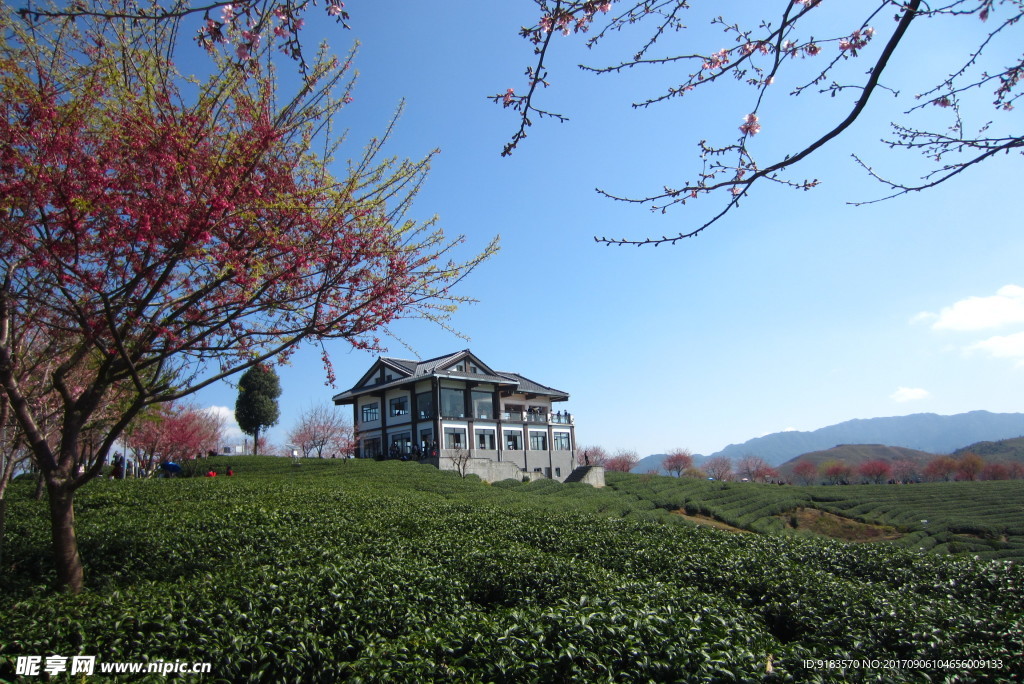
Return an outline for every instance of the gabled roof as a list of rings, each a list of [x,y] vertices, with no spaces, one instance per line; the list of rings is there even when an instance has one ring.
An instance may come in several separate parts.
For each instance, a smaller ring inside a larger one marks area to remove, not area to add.
[[[566,393],[540,384],[516,373],[496,371],[476,357],[469,349],[422,361],[384,357],[380,357],[352,388],[333,397],[334,404],[350,404],[357,396],[371,391],[376,392],[404,385],[410,382],[431,377],[440,377],[494,383],[522,393],[550,396],[554,401],[565,401],[570,396]],[[401,376],[387,382],[364,386],[374,375],[379,373],[382,366],[392,369]],[[472,373],[467,370],[460,371],[455,369],[458,364],[469,360],[480,372]]]
[[[518,383],[517,391],[527,394],[533,394],[550,396],[554,401],[566,401],[569,397],[568,393],[543,385],[518,374],[509,372],[503,372],[500,374]]]

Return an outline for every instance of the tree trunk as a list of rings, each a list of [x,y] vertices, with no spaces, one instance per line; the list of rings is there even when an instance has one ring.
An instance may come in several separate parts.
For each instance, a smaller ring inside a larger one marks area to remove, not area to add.
[[[37,477],[36,489],[33,496],[34,500],[41,500],[43,495],[45,478],[44,474],[40,472]]]
[[[2,567],[4,551],[4,541],[6,520],[7,498],[0,498],[0,567]]]
[[[84,574],[78,547],[74,524],[73,491],[66,484],[47,482],[51,521],[54,562],[57,574],[58,588],[76,595],[82,591],[84,583]]]
[[[257,426],[254,431],[254,441],[253,454],[254,456],[258,455],[259,433],[259,427]]]

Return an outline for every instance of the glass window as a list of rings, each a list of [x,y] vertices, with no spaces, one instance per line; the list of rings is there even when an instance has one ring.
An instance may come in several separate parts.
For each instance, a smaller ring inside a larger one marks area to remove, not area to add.
[[[466,449],[466,432],[464,428],[445,428],[444,433],[446,449]]]
[[[440,391],[442,413],[443,417],[460,418],[465,418],[465,403],[463,390],[442,388]]]
[[[432,391],[416,394],[416,403],[418,418],[433,418],[435,410]]]
[[[477,447],[480,449],[489,450],[493,450],[496,448],[495,443],[495,431],[490,429],[482,429],[476,431],[477,439]]]
[[[411,453],[411,433],[407,432],[399,433],[391,436],[391,445],[389,448],[390,455],[405,455]]]
[[[409,414],[408,397],[403,396],[390,399],[390,416],[403,416]]]
[[[379,403],[373,403],[371,404],[366,404],[362,406],[362,422],[372,422],[380,419],[379,408]]]
[[[471,396],[474,417],[484,419],[494,419],[492,392],[472,391]]]
[[[419,437],[419,444],[424,453],[429,453],[434,445],[433,430],[431,429],[421,429]]]
[[[381,440],[378,438],[369,438],[363,440],[363,452],[362,456],[365,458],[374,458],[380,455]]]
[[[522,450],[522,432],[518,430],[511,431],[507,430],[504,432],[505,448],[508,450]]]
[[[570,436],[568,432],[554,432],[553,437],[553,448],[556,450],[571,450],[570,441]]]
[[[547,434],[544,432],[530,431],[530,450],[547,450]]]

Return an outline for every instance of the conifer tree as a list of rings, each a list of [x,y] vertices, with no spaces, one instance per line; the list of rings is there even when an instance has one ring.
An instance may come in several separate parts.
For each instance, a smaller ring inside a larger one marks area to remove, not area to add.
[[[264,365],[258,365],[252,367],[243,374],[239,383],[239,392],[235,410],[236,419],[243,432],[253,436],[253,456],[258,453],[259,436],[262,429],[271,427],[277,423],[279,418],[279,408],[276,400],[281,394],[279,378],[273,369]]]

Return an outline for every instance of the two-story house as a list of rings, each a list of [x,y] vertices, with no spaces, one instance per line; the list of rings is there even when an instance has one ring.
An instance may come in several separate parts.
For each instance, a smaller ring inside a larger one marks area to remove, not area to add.
[[[488,465],[477,458],[503,464],[496,472],[550,477],[562,482],[575,467],[575,437],[572,415],[554,405],[568,400],[568,394],[514,373],[494,370],[466,349],[449,355],[423,361],[380,357],[352,388],[333,397],[335,405],[352,405],[358,457],[406,458],[424,461],[445,469],[455,468],[457,460],[469,457],[477,466]],[[477,472],[480,468],[471,467],[468,472]]]

